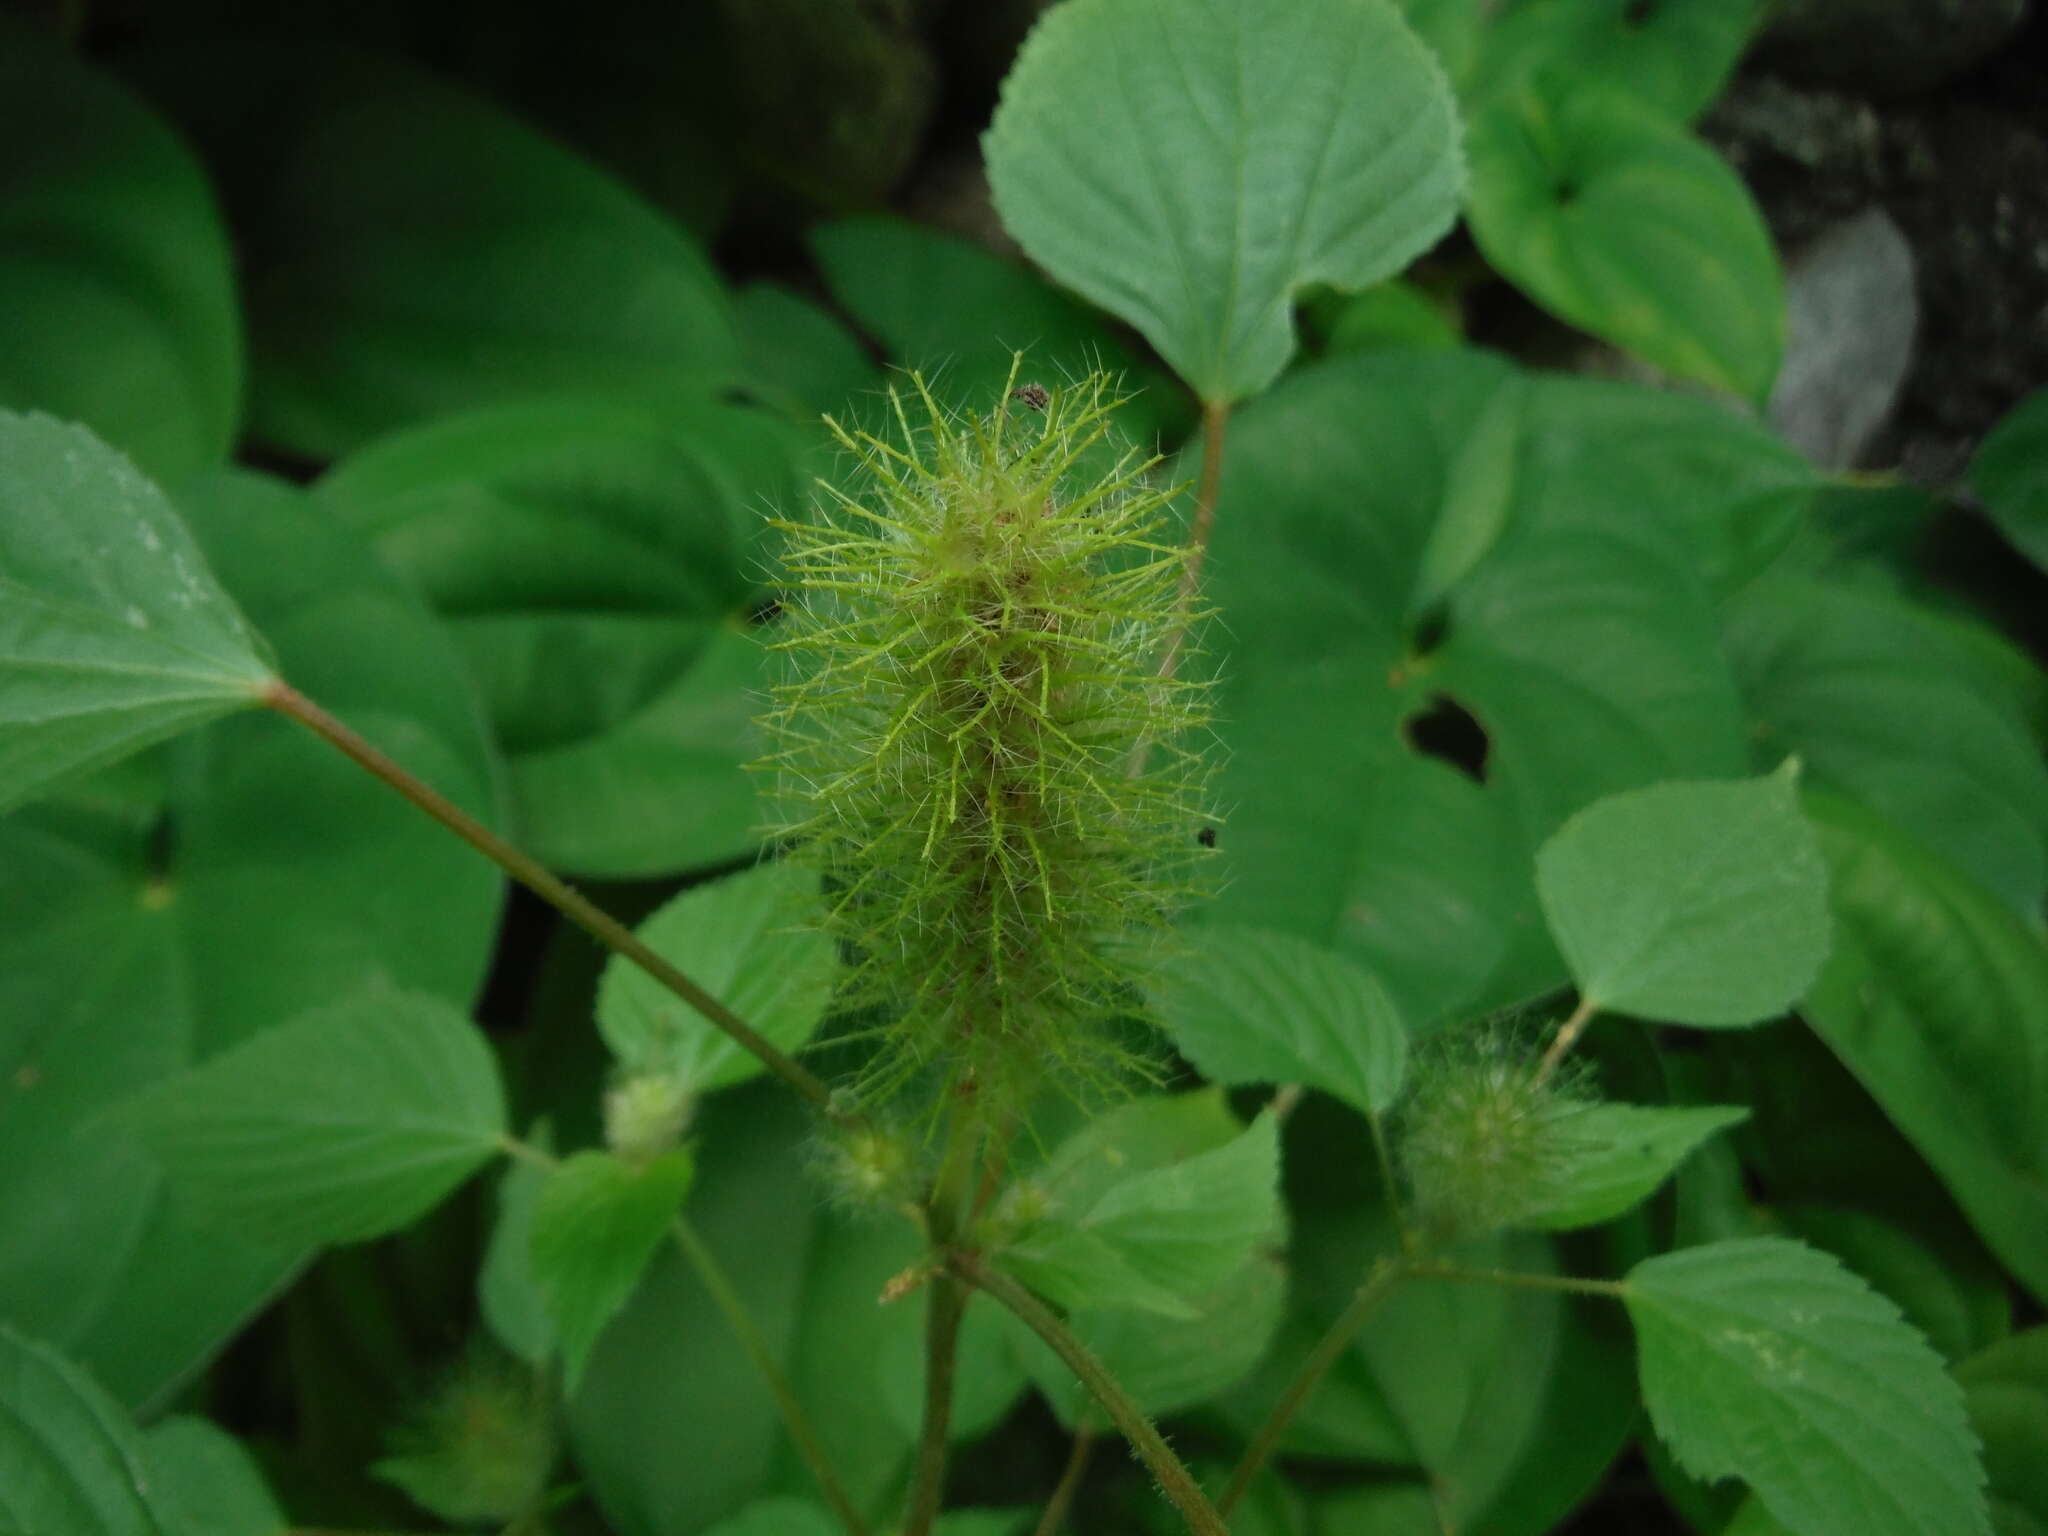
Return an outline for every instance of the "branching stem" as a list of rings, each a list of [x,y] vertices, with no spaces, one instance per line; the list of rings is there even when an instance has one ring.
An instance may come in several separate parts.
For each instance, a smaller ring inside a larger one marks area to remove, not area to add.
[[[1625,1282],[1579,1277],[1550,1275],[1493,1269],[1474,1269],[1442,1262],[1426,1261],[1414,1266],[1412,1272],[1419,1276],[1452,1281],[1485,1283],[1507,1287],[1586,1295],[1618,1300],[1628,1295]]]
[[[1405,1258],[1386,1257],[1374,1264],[1348,1306],[1319,1341],[1247,1448],[1216,1508],[1226,1517],[1241,1501],[1273,1453],[1292,1418],[1376,1310],[1412,1270]]]
[[[928,1536],[942,1506],[959,1335],[968,1295],[963,1283],[944,1270],[931,1277],[927,1302],[924,1418],[914,1463],[912,1488],[902,1536]],[[958,1239],[962,1207],[973,1176],[981,1139],[978,1119],[963,1105],[954,1109],[938,1174],[925,1209],[925,1227],[934,1247],[942,1251]]]
[[[509,876],[532,891],[607,949],[624,957],[744,1048],[793,1090],[831,1118],[843,1121],[847,1116],[834,1110],[829,1086],[767,1040],[731,1010],[642,942],[633,932],[534,860],[410,773],[318,705],[279,679],[264,693],[262,702],[311,731],[489,858]]]
[[[1153,1475],[1194,1536],[1228,1536],[1228,1527],[1185,1465],[1106,1368],[1056,1314],[1019,1282],[983,1264],[976,1253],[956,1249],[948,1255],[949,1266],[956,1275],[1011,1311],[1054,1350],[1105,1411]]]

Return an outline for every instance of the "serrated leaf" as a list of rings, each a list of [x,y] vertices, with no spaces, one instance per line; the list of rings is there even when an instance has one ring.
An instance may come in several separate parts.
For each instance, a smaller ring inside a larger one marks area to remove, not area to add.
[[[1344,957],[1292,936],[1249,928],[1218,925],[1203,928],[1186,953],[1172,957],[1151,989],[1155,1004],[1178,1049],[1208,1078],[1229,1085],[1299,1083],[1327,1091],[1370,1116],[1386,1109],[1402,1086],[1406,1059],[1406,1030],[1390,999],[1372,975]]]
[[[304,1256],[203,1224],[138,1138],[79,1133],[105,1107],[298,1013],[351,995],[378,977],[467,1006],[489,961],[504,882],[475,852],[292,722],[262,710],[224,719],[141,760],[117,783],[103,775],[0,822],[0,1115],[0,1317],[80,1358],[115,1395],[138,1409],[156,1406],[278,1290]],[[297,685],[485,824],[498,825],[494,760],[457,655],[423,607],[373,555],[282,483],[240,472],[202,478],[181,495],[180,508],[222,582],[269,639]]]
[[[145,1093],[121,1118],[134,1118],[182,1194],[218,1218],[280,1247],[364,1241],[403,1227],[431,1208],[499,1151],[506,1133],[505,1108],[495,1058],[482,1033],[449,1004],[435,997],[381,988],[302,1014]]]
[[[1767,394],[1785,348],[1786,320],[1782,275],[1761,216],[1739,177],[1714,151],[1668,119],[1603,82],[1553,74],[1540,84],[1493,101],[1476,113],[1471,125],[1470,226],[1489,262],[1539,304],[1571,323],[1670,372],[1758,402]]]
[[[1559,1231],[1604,1223],[1622,1214],[1653,1194],[1689,1155],[1713,1134],[1746,1118],[1749,1111],[1739,1106],[1670,1107],[1596,1102],[1562,1120],[1559,1127],[1561,1165],[1548,1185],[1550,1193],[1541,1208],[1516,1219],[1515,1225]]]
[[[148,1476],[151,1500],[159,1510],[167,1536],[281,1536],[290,1525],[248,1447],[211,1421],[189,1415],[178,1415],[154,1424],[141,1438],[142,1461]]]
[[[809,924],[817,899],[815,874],[792,862],[771,864],[690,889],[664,906],[638,928],[639,937],[786,1052],[799,1049],[821,1023],[831,996],[838,955],[831,939]],[[616,957],[607,963],[597,995],[598,1029],[620,1062],[634,1072],[668,1074],[698,1094],[742,1082],[764,1070],[759,1061],[638,968]]]
[[[173,1536],[150,1505],[146,1462],[137,1433],[120,1408],[82,1370],[53,1352],[0,1325],[0,1530],[33,1536]]]
[[[1826,1255],[1787,1239],[1761,1238],[1716,1243],[1653,1257],[1633,1267],[1624,1283],[1624,1300],[1637,1331],[1644,1398],[1657,1432],[1689,1473],[1704,1478],[1740,1476],[1794,1536],[1950,1536],[1990,1530],[1977,1447],[1965,1416],[1962,1394],[1925,1340],[1902,1321],[1895,1307]]]
[[[1757,1023],[1790,1007],[1814,980],[1828,948],[1827,874],[1812,832],[1799,808],[1791,777],[1782,772],[1749,782],[1661,784],[1606,798],[1573,817],[1537,854],[1537,885],[1545,916],[1583,996],[1594,1007],[1695,1026],[1726,1027]]]
[[[677,1149],[636,1167],[606,1152],[581,1152],[551,1170],[533,1209],[530,1246],[533,1275],[559,1338],[572,1394],[598,1336],[634,1292],[653,1253],[666,1235],[692,1180],[695,1165],[687,1152]]]
[[[2039,389],[2024,398],[1988,433],[1970,466],[1969,481],[1983,498],[1989,515],[2013,545],[2044,570],[2048,570],[2048,388]]]
[[[204,172],[185,145],[117,81],[86,62],[85,54],[21,19],[0,16],[0,140],[10,147],[0,180],[0,405],[39,409],[82,422],[169,484],[225,460],[241,413],[242,355],[231,252]]]
[[[165,496],[124,458],[81,426],[0,410],[0,809],[7,809],[67,776],[114,761],[165,737],[259,703],[272,675],[257,654],[257,641]]]
[[[1247,1260],[1258,1244],[1274,1235],[1279,1217],[1277,1122],[1267,1113],[1222,1147],[1118,1180],[1087,1205],[1040,1221],[1021,1241],[992,1255],[995,1262],[1060,1304],[1071,1307],[1139,1308],[1187,1318],[1198,1314],[1201,1301]]]
[[[1839,798],[1813,792],[1807,805],[1832,874],[1836,948],[1801,1009],[1809,1023],[1937,1174],[2000,1261],[2037,1297],[2048,1297],[2048,955],[2037,930],[1974,882],[1878,816]]]
[[[1136,326],[1203,399],[1224,404],[1259,392],[1279,374],[1294,350],[1290,295],[1312,281],[1357,290],[1392,275],[1436,241],[1452,224],[1462,174],[1450,91],[1429,51],[1381,0],[1073,0],[1043,18],[1021,50],[984,146],[993,194],[1006,227],[1054,279]]]

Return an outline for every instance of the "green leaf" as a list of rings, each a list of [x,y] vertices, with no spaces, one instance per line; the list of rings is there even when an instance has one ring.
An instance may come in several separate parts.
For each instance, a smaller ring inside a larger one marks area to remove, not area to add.
[[[1512,92],[1555,70],[1581,89],[1596,83],[1625,91],[1658,113],[1680,122],[1696,118],[1720,94],[1760,16],[1757,0],[1667,0],[1645,7],[1626,0],[1522,0],[1503,9],[1485,30],[1469,98],[1476,102]]]
[[[1489,262],[1538,303],[1561,318],[1666,370],[1757,402],[1767,395],[1785,346],[1783,279],[1761,216],[1739,178],[1709,147],[1648,107],[1606,85],[1553,76],[1543,86],[1500,99],[1479,111],[1471,123],[1470,228]]]
[[[648,875],[728,860],[754,848],[760,816],[744,763],[761,752],[751,725],[763,659],[748,616],[759,603],[760,505],[795,501],[805,445],[795,430],[758,410],[706,400],[674,400],[658,408],[559,397],[470,411],[387,437],[345,461],[320,482],[318,498],[364,535],[440,609],[483,689],[497,735],[509,753],[522,844],[552,865],[611,877]]]
[[[908,1223],[834,1211],[821,1200],[810,1167],[816,1148],[816,1124],[779,1084],[761,1081],[706,1100],[697,1122],[698,1177],[690,1193],[691,1224],[737,1281],[770,1349],[804,1403],[858,1400],[865,1411],[815,1415],[814,1426],[859,1507],[876,1510],[900,1495],[900,1476],[916,1437],[879,1406],[881,1363],[923,1330],[921,1306],[877,1304],[886,1283],[922,1257],[918,1237]],[[774,1401],[723,1317],[679,1252],[658,1252],[638,1292],[594,1348],[581,1388],[566,1410],[579,1465],[612,1521],[625,1531],[700,1530],[770,1492],[815,1494],[815,1482],[786,1437]],[[696,1457],[673,1454],[678,1444],[702,1448]]]
[[[1291,936],[1247,928],[1218,926],[1203,929],[1186,954],[1172,956],[1152,990],[1154,1003],[1180,1051],[1209,1079],[1231,1085],[1299,1083],[1327,1091],[1369,1115],[1386,1110],[1403,1084],[1407,1033],[1390,999],[1370,974],[1337,954]]]
[[[242,379],[241,341],[229,247],[204,173],[184,144],[113,79],[85,63],[81,53],[22,21],[0,17],[0,141],[12,146],[0,182],[0,344],[0,407],[38,408],[85,424],[168,484],[224,461],[238,425]]]
[[[535,1209],[549,1173],[546,1166],[530,1159],[513,1158],[499,1180],[496,1217],[478,1278],[478,1298],[484,1318],[496,1340],[515,1357],[535,1366],[543,1363],[555,1348],[556,1337],[546,1300],[537,1284],[531,1253]]]
[[[80,426],[0,410],[0,809],[7,809],[66,776],[114,761],[168,736],[257,703],[272,678],[257,654],[257,642],[163,494],[124,459]]]
[[[1775,553],[1809,493],[1813,475],[1769,435],[1710,404],[1617,385],[1523,378],[1496,357],[1467,351],[1348,357],[1301,369],[1234,416],[1208,573],[1221,618],[1204,636],[1219,665],[1218,710],[1225,750],[1217,794],[1231,814],[1221,834],[1218,918],[1292,932],[1365,963],[1415,1027],[1528,999],[1565,979],[1537,912],[1529,856],[1565,818],[1602,794],[1664,779],[1730,777],[1746,769],[1742,711],[1721,647],[1715,592]],[[1423,723],[1460,710],[1474,764],[1423,740]],[[1506,515],[1495,524],[1489,487],[1506,489]],[[1443,560],[1431,582],[1420,576],[1432,547]],[[1464,524],[1459,539],[1436,532],[1448,520]]]
[[[1595,1102],[1569,1117],[1559,1127],[1564,1160],[1551,1185],[1553,1193],[1541,1209],[1518,1218],[1516,1224],[1547,1230],[1566,1230],[1603,1223],[1623,1214],[1651,1195],[1695,1149],[1717,1132],[1746,1118],[1749,1111],[1738,1106],[1668,1107]]]
[[[2040,388],[2020,401],[1985,438],[1969,468],[1969,481],[1983,498],[1989,515],[2013,545],[2039,566],[2048,571],[2048,388]]]
[[[822,307],[782,284],[756,280],[734,294],[735,318],[754,387],[798,417],[843,411],[849,398],[876,387],[879,373],[858,338]]]
[[[439,998],[379,989],[296,1017],[152,1089],[135,1107],[145,1134],[179,1187],[206,1210],[284,1247],[365,1241],[410,1224],[499,1152],[506,1132],[503,1096],[492,1051],[480,1031]]]
[[[207,152],[244,253],[252,350],[251,429],[265,440],[313,459],[337,456],[386,431],[464,407],[570,389],[658,403],[737,381],[739,346],[720,281],[696,239],[603,172],[483,99],[401,63],[350,50],[294,43],[224,45],[138,57],[130,69]]]
[[[1976,678],[1969,649],[1926,608],[1881,592],[1775,573],[1736,600],[1728,618],[1728,647],[1752,720],[1757,752],[1773,760],[1796,751],[1816,784],[1846,791],[1982,881],[2024,914],[2037,911],[2048,876],[2048,768],[2008,699]]]
[[[1858,1208],[1773,1202],[1774,1210],[1787,1232],[1831,1253],[1899,1306],[1904,1316],[1948,1360],[1962,1359],[2011,1332],[2012,1290],[2002,1271],[1972,1253],[1973,1243],[1932,1244],[1902,1224]]]
[[[1074,0],[1044,17],[1020,51],[984,146],[995,203],[1006,227],[1054,279],[1135,326],[1203,400],[1225,404],[1262,391],[1294,352],[1290,296],[1311,282],[1358,290],[1393,275],[1437,240],[1453,222],[1461,177],[1454,106],[1438,65],[1393,7],[1378,0],[1244,0],[1223,7],[1201,0]]]
[[[641,939],[784,1051],[800,1050],[824,1018],[838,965],[835,944],[811,923],[817,898],[815,873],[794,862],[780,862],[691,888],[665,905],[636,930]],[[597,997],[598,1028],[617,1058],[632,1072],[667,1074],[698,1094],[747,1080],[765,1070],[758,1060],[634,965],[616,956],[607,963]]]
[[[1142,1308],[1182,1318],[1198,1317],[1202,1301],[1244,1263],[1259,1243],[1273,1236],[1279,1219],[1277,1129],[1272,1115],[1263,1115],[1224,1146],[1133,1174],[1078,1199],[1049,1172],[1045,1186],[1058,1205],[1021,1238],[992,1255],[994,1262],[1065,1307]]]
[[[605,1152],[579,1152],[551,1171],[539,1194],[532,1216],[530,1251],[534,1277],[561,1344],[570,1392],[574,1392],[597,1336],[632,1296],[652,1255],[668,1232],[695,1172],[689,1153],[678,1149],[637,1167]]]
[[[160,1168],[137,1137],[83,1131],[106,1107],[300,1012],[349,996],[380,979],[467,1007],[490,959],[503,885],[492,866],[340,755],[270,711],[220,721],[150,758],[154,773],[124,773],[125,790],[103,779],[0,820],[0,1127],[0,1317],[80,1358],[121,1400],[139,1408],[160,1402],[276,1292],[304,1256],[209,1226],[167,1187]],[[475,817],[496,824],[495,767],[458,659],[430,617],[368,550],[319,517],[292,488],[247,474],[209,477],[189,488],[180,506],[221,582],[269,638],[294,682]]]
[[[1894,1307],[1832,1259],[1795,1241],[1763,1238],[1722,1242],[1652,1257],[1630,1270],[1623,1295],[1637,1332],[1644,1399],[1657,1432],[1687,1471],[1702,1478],[1740,1476],[1775,1517],[1797,1535],[1989,1532],[1981,1467],[1960,1392],[1924,1339],[1905,1324]]]
[[[281,1536],[289,1524],[249,1449],[210,1420],[180,1414],[154,1424],[141,1438],[141,1452],[152,1502],[158,1507],[167,1536]]]
[[[1812,832],[1801,813],[1788,772],[1749,782],[1663,784],[1604,799],[1572,819],[1537,854],[1537,883],[1546,917],[1586,1002],[1600,1010],[1617,1010],[1668,1022],[1717,1027],[1749,1025],[1781,1012],[1802,997],[1828,950],[1827,876]]]
[[[788,1496],[779,1496],[754,1502],[735,1515],[718,1523],[705,1536],[839,1536],[841,1528],[831,1514],[812,1500]]]
[[[1234,1385],[1254,1368],[1271,1342],[1285,1309],[1286,1275],[1270,1255],[1256,1254],[1195,1305],[1193,1317],[1185,1319],[1145,1310],[1076,1310],[1067,1320],[1072,1331],[1148,1416],[1161,1417],[1194,1408]],[[1043,1341],[1013,1319],[1008,1319],[1009,1344],[1064,1426],[1073,1429],[1086,1422],[1106,1427],[1099,1405]]]
[[[1938,1174],[1991,1250],[2036,1297],[2048,1297],[2048,1119],[2041,1085],[2048,1082],[2048,951],[2034,928],[1974,882],[1869,811],[1818,792],[1807,802],[1832,874],[1836,938],[1834,952],[1802,1008],[1809,1023]]]
[[[980,411],[1009,378],[1016,352],[1023,352],[1026,370],[1049,381],[1107,370],[1118,375],[1134,398],[1118,412],[1118,432],[1145,446],[1183,436],[1192,419],[1173,377],[1140,355],[1102,316],[977,243],[893,218],[861,217],[815,226],[807,237],[824,278],[838,302],[884,344],[901,366],[926,372],[939,396]]]
[[[1997,1343],[1958,1366],[1954,1374],[1963,1387],[1970,1420],[1983,1445],[1994,1523],[2001,1536],[2035,1536],[2048,1528],[2048,1326],[2039,1326]]]
[[[83,1371],[55,1353],[0,1326],[0,1529],[32,1536],[174,1536],[174,1528],[161,1523],[150,1501],[146,1456],[138,1434],[118,1405]]]

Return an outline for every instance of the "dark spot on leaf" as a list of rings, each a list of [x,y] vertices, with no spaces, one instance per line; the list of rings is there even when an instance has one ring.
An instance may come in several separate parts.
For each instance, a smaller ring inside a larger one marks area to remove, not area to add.
[[[1424,611],[1415,621],[1410,640],[1410,655],[1413,660],[1425,659],[1441,648],[1449,634],[1449,604],[1439,601]]]
[[[1403,736],[1417,752],[1447,763],[1476,782],[1484,783],[1490,742],[1484,728],[1472,714],[1447,694],[1433,695],[1428,708],[1405,719],[1401,726]]]
[[[1217,830],[1212,826],[1204,826],[1197,832],[1196,839],[1199,845],[1205,848],[1214,848],[1217,844]]]

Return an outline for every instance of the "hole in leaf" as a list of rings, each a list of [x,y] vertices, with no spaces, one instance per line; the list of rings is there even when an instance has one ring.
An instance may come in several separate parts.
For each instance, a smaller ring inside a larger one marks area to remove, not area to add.
[[[1485,783],[1490,741],[1483,727],[1471,713],[1446,694],[1433,695],[1428,708],[1403,720],[1401,729],[1404,737],[1418,753],[1443,761],[1476,782]]]

